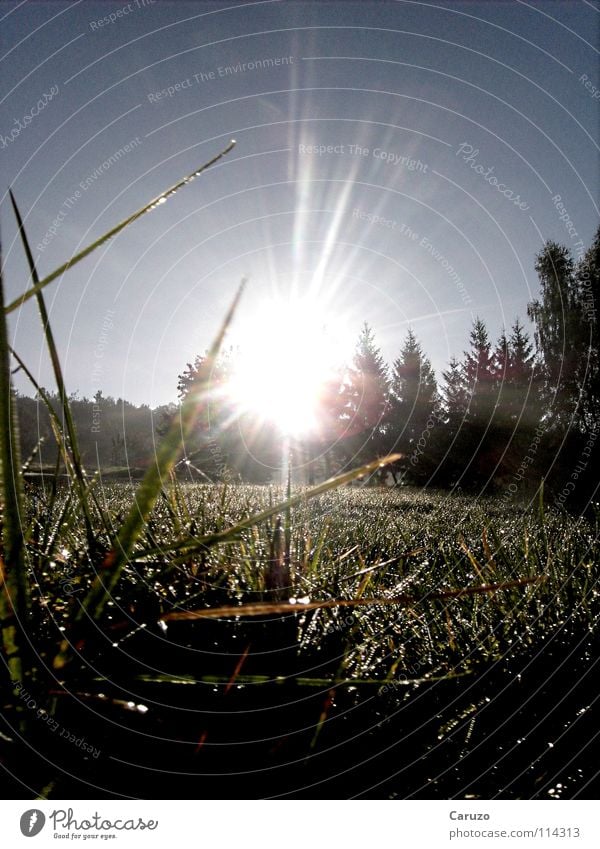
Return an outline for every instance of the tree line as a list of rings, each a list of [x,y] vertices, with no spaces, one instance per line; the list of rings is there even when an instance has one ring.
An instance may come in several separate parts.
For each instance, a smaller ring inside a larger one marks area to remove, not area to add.
[[[315,435],[294,442],[295,460],[307,483],[395,451],[403,456],[389,471],[396,483],[460,488],[473,491],[530,494],[544,479],[547,490],[560,503],[582,504],[595,492],[596,435],[600,425],[600,353],[597,311],[600,274],[600,228],[588,250],[577,262],[567,247],[548,241],[534,262],[541,286],[537,299],[528,304],[528,316],[534,328],[531,337],[520,319],[493,341],[482,319],[475,319],[463,357],[452,358],[438,382],[430,361],[412,328],[407,331],[396,360],[386,364],[371,327],[365,322],[351,363],[323,388],[319,412],[319,427]],[[230,352],[214,367],[209,400],[196,443],[190,447],[198,465],[212,478],[230,473],[251,480],[268,480],[281,465],[281,442],[265,422],[258,429],[252,417],[236,417],[225,391],[234,356]],[[203,361],[202,354],[179,376],[179,396],[185,397]],[[560,498],[565,486],[569,496]]]
[[[111,472],[121,469],[124,475],[142,473],[154,455],[157,437],[157,427],[175,411],[175,405],[166,405],[153,410],[147,405],[136,406],[123,399],[105,395],[99,390],[92,399],[72,395],[69,399],[83,464],[88,471],[93,472],[98,469]],[[62,471],[48,408],[41,398],[17,394],[16,401],[22,456],[30,475],[43,469],[50,471],[58,461]],[[60,421],[62,418],[62,409],[58,393],[45,392]]]
[[[385,472],[395,483],[527,495],[544,480],[546,491],[561,505],[578,506],[592,498],[598,481],[593,469],[598,460],[596,437],[600,428],[600,349],[597,311],[600,281],[600,228],[588,250],[576,261],[566,247],[549,241],[534,261],[540,284],[539,296],[527,306],[533,332],[531,337],[520,319],[493,341],[483,320],[475,319],[463,355],[452,358],[438,379],[417,335],[409,328],[394,361],[386,364],[371,327],[365,322],[351,362],[322,387],[316,432],[290,445],[299,480],[308,484],[394,451],[403,457]],[[278,480],[282,464],[282,439],[273,426],[237,411],[225,388],[235,362],[235,351],[225,352],[214,368],[200,422],[177,468],[194,480],[213,481],[228,479],[262,482]],[[103,395],[99,390],[92,399],[72,397],[71,404],[84,464],[90,469],[120,469],[136,474],[152,462],[156,441],[178,409],[176,404],[153,409]],[[29,456],[32,467],[56,463],[56,451],[49,415],[40,399],[17,396],[23,456]],[[178,377],[179,400],[186,396],[205,357],[201,354]],[[60,416],[58,396],[51,397]]]

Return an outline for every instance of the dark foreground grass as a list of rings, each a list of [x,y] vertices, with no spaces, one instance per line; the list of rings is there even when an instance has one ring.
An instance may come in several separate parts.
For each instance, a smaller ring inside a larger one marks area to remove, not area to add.
[[[499,506],[499,501],[395,490],[345,488],[296,505],[291,514],[289,585],[270,588],[278,517],[242,529],[235,538],[206,548],[192,545],[258,513],[283,494],[266,488],[187,485],[174,481],[163,492],[102,615],[78,634],[69,665],[52,673],[52,660],[64,634],[69,634],[97,570],[87,551],[84,526],[72,492],[35,487],[27,494],[32,531],[32,630],[37,655],[45,662],[46,703],[38,688],[29,744],[3,743],[3,759],[36,794],[48,785],[53,797],[176,797],[355,796],[525,798],[592,794],[598,758],[594,713],[598,615],[598,527],[593,522],[535,508]],[[131,487],[115,483],[97,491],[108,527],[118,526],[134,495]],[[100,525],[96,529],[99,548],[110,546],[110,533]],[[172,543],[187,538],[191,554]]]

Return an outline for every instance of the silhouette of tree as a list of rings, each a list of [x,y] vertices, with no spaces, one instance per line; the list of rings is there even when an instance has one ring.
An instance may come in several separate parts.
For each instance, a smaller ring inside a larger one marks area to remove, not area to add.
[[[434,372],[430,362],[424,353],[412,330],[409,330],[400,354],[393,364],[390,386],[390,396],[387,420],[388,449],[403,452],[404,458],[390,470],[395,475],[399,472],[413,481],[424,479],[431,470],[429,435],[427,428],[428,420],[433,414],[437,393],[437,386]],[[417,446],[420,439],[428,449],[427,454]]]
[[[347,381],[343,390],[343,423],[346,436],[345,445],[347,456],[355,465],[375,459],[385,451],[385,429],[389,398],[389,379],[387,366],[376,343],[371,327],[365,321],[357,343],[352,365],[348,371]]]
[[[541,291],[540,298],[528,304],[528,315],[535,323],[535,340],[541,360],[543,380],[542,395],[549,428],[565,433],[571,426],[579,426],[580,372],[587,351],[585,323],[583,319],[581,300],[574,262],[568,249],[553,242],[548,242],[536,260],[536,270],[540,279]]]

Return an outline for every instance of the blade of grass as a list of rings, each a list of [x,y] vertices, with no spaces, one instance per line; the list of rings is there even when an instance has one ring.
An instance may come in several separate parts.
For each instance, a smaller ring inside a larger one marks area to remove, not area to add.
[[[293,454],[290,446],[288,461],[288,468],[286,494],[286,499],[288,503],[285,512],[284,535],[285,546],[284,563],[284,567],[285,573],[289,579],[290,574],[291,554],[291,515],[292,509],[290,504],[292,487],[292,476]]]
[[[100,616],[109,597],[130,557],[136,542],[144,528],[165,481],[176,462],[183,445],[189,438],[201,412],[208,384],[225,335],[232,321],[245,285],[243,279],[229,310],[193,385],[181,406],[179,417],[173,420],[158,447],[154,462],[147,471],[136,494],[135,501],[120,529],[114,546],[102,563],[102,574],[97,574],[89,593],[74,620],[81,623],[88,616],[95,620]],[[55,668],[61,668],[67,661],[68,644],[65,640],[54,662]]]
[[[90,552],[93,553],[96,547],[91,514],[86,495],[86,483],[83,471],[77,436],[56,345],[42,291],[36,291],[36,298],[43,330],[52,366],[61,406],[74,475],[75,487],[83,514],[86,535]],[[35,285],[39,285],[39,278],[22,219],[12,189],[8,189],[15,216],[17,220],[22,242],[29,266],[31,277]]]
[[[233,149],[236,141],[232,140],[220,153],[204,164],[198,169],[182,179],[133,214],[122,221],[54,271],[45,277],[4,308],[5,313],[10,313],[19,307],[49,284],[86,257],[103,244],[146,213],[152,210],[164,202],[181,188],[192,181]]]
[[[458,598],[471,595],[491,593],[545,581],[547,576],[539,576],[532,578],[524,578],[502,583],[473,586],[427,594],[422,598],[406,595],[390,597],[345,599],[338,599],[301,603],[278,602],[271,603],[265,602],[200,609],[193,611],[175,611],[160,617],[164,621],[191,621],[204,618],[247,617],[293,613],[301,613],[313,610],[344,607],[385,606],[391,605],[412,606],[422,603],[436,600]]]
[[[25,543],[23,533],[25,514],[16,406],[11,383],[10,356],[6,316],[2,313],[0,320],[0,485],[3,511],[2,522],[2,535],[3,555],[0,561],[0,623],[6,668],[13,685],[17,686],[32,679],[33,674],[27,637],[24,630],[30,606],[30,598],[25,553]],[[4,304],[4,294],[1,252],[0,255],[0,312]],[[27,721],[23,718],[22,725]]]
[[[304,501],[315,497],[365,476],[383,466],[396,461],[401,458],[402,454],[392,454],[323,482],[312,488],[295,495],[284,501],[270,506],[263,511],[252,515],[231,527],[219,532],[195,538],[191,540],[188,538],[172,542],[165,541],[164,545],[159,549],[151,549],[142,551],[137,554],[136,559],[155,555],[167,552],[177,552],[184,551],[188,554],[197,552],[219,543],[235,541],[240,532],[247,529],[300,504]]]
[[[58,449],[70,478],[75,478],[75,472],[72,461],[72,454],[68,451],[61,421],[52,404],[50,396],[37,382],[35,378],[17,352],[9,346],[10,352],[36,391],[39,397],[45,405],[49,415],[50,423]],[[105,529],[110,532],[110,525],[98,500],[93,490],[93,480],[89,481],[84,477],[82,483],[82,489],[77,491],[79,505],[88,507],[88,497],[91,497]],[[90,546],[90,550],[94,552],[96,540],[93,530],[91,530],[94,540],[94,544]],[[88,509],[88,513],[90,524],[90,530],[92,520]]]

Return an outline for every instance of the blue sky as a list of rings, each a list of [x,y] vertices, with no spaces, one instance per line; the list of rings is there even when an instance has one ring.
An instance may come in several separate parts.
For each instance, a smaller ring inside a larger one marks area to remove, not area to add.
[[[474,315],[484,318],[493,338],[518,315],[526,320],[526,304],[538,292],[533,260],[547,238],[569,245],[576,254],[589,244],[598,224],[599,4],[582,1],[530,3],[310,2],[83,2],[0,3],[3,90],[0,117],[1,191],[13,186],[43,276],[119,220],[210,158],[235,137],[237,145],[227,158],[159,208],[138,221],[47,290],[47,299],[70,390],[90,396],[97,390],[154,405],[174,399],[178,371],[207,346],[243,275],[251,277],[230,341],[248,337],[266,298],[312,292],[354,341],[363,320],[369,321],[388,361],[398,355],[407,327],[412,326],[439,373],[453,354],[462,354]],[[53,385],[32,300],[10,319],[14,345],[42,385]],[[0,216],[8,297],[14,297],[27,287],[28,276],[7,196],[3,196]],[[31,391],[19,375],[18,389]]]

